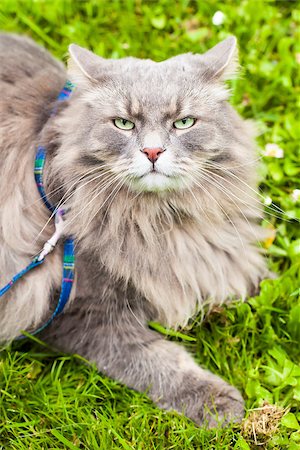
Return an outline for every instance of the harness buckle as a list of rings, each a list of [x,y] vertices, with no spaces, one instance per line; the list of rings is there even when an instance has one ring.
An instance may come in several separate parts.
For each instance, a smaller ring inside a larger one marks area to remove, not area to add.
[[[64,234],[64,230],[65,226],[64,219],[65,210],[62,208],[58,208],[55,214],[55,232],[50,238],[44,245],[43,249],[39,255],[38,257],[38,261],[40,261],[45,258],[48,254],[52,252],[56,245],[58,241]]]

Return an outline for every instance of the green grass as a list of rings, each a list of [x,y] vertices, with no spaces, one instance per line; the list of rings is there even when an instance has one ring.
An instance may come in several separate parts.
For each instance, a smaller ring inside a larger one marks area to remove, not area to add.
[[[185,51],[202,52],[229,34],[236,34],[240,44],[241,77],[232,82],[233,93],[232,102],[243,117],[253,119],[258,123],[261,164],[261,194],[268,201],[284,210],[285,214],[266,215],[265,225],[276,229],[276,238],[268,249],[270,267],[281,275],[276,281],[263,281],[260,295],[243,304],[239,302],[215,311],[201,324],[196,322],[178,336],[172,332],[168,338],[182,342],[202,365],[219,374],[242,390],[248,410],[261,406],[264,400],[290,409],[290,413],[282,419],[277,430],[259,440],[263,445],[256,448],[295,450],[300,448],[300,345],[299,259],[300,255],[299,204],[295,198],[300,173],[299,162],[299,73],[300,63],[299,31],[300,12],[296,1],[269,2],[260,0],[228,1],[178,1],[176,7],[173,1],[147,2],[129,0],[121,2],[96,1],[82,2],[54,0],[48,1],[2,0],[0,4],[0,27],[4,30],[28,34],[60,58],[64,58],[70,41],[86,46],[103,56],[116,58],[130,55],[160,60]],[[183,449],[247,449],[256,447],[251,437],[242,432],[240,426],[208,431],[197,428],[188,420],[175,413],[160,411],[147,398],[99,374],[93,366],[84,363],[79,357],[56,354],[41,344],[27,341],[4,350],[0,356],[0,449],[10,450],[75,449]],[[276,143],[284,152],[284,158],[264,157],[265,145]],[[219,26],[212,25],[212,15],[219,9],[225,14],[225,22]]]

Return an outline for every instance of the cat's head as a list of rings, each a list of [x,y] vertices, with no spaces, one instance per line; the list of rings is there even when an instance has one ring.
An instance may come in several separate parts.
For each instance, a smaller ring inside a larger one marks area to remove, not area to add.
[[[227,159],[234,160],[239,159],[234,149],[241,137],[236,122],[241,123],[227,102],[228,94],[224,81],[235,72],[237,64],[236,59],[236,38],[229,37],[204,54],[200,55],[190,53],[176,56],[161,62],[131,58],[108,60],[100,57],[74,44],[70,45],[69,76],[77,87],[78,102],[78,126],[76,132],[76,145],[80,147],[80,162],[87,167],[100,165],[118,180],[136,191],[165,191],[189,188],[199,177],[199,173],[208,161],[219,163]]]

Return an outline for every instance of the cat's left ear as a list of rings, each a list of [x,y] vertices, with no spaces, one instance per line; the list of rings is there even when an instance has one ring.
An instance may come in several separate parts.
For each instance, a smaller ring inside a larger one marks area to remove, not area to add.
[[[85,84],[93,82],[99,82],[104,75],[105,69],[107,65],[108,61],[104,59],[90,51],[75,44],[71,44],[69,47],[69,51],[70,57],[68,61],[68,70],[71,80],[79,84]]]
[[[233,36],[231,36],[219,43],[202,55],[204,61],[207,68],[207,71],[210,78],[225,80],[234,77],[238,70],[238,58],[237,39]]]

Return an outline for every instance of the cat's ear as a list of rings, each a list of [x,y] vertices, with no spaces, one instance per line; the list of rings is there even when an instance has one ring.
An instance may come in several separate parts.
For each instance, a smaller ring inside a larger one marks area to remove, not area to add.
[[[90,82],[98,82],[100,81],[102,69],[103,69],[107,62],[104,58],[99,57],[92,52],[75,44],[71,44],[69,47],[69,51],[70,57],[68,61],[68,70],[71,80],[80,84]]]
[[[237,39],[233,36],[231,36],[219,43],[202,55],[203,59],[207,68],[208,75],[212,78],[225,80],[234,77],[238,70],[238,60]]]

